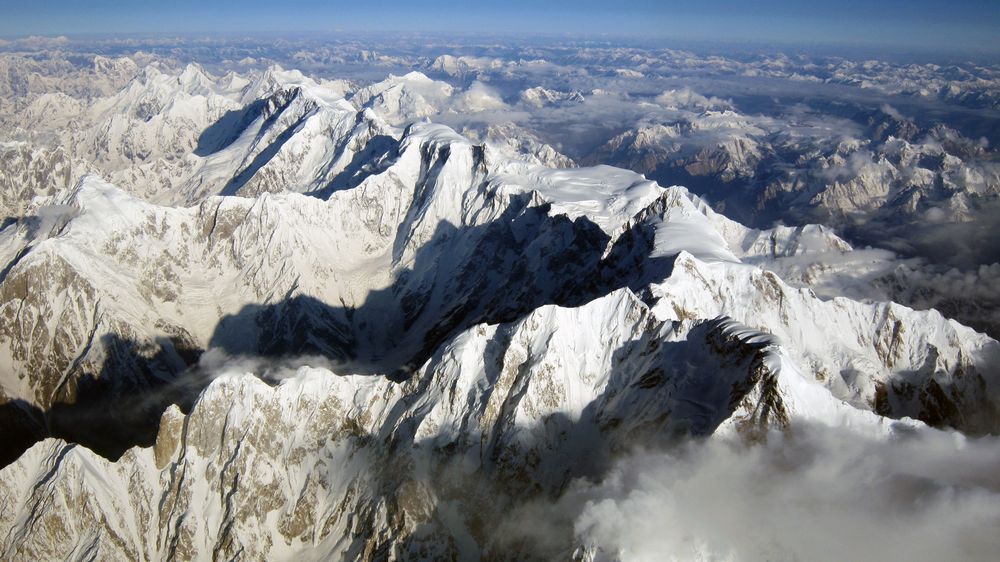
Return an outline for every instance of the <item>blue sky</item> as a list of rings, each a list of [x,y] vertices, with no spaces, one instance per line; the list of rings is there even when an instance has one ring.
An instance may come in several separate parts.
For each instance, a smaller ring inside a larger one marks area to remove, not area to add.
[[[563,34],[599,34],[706,40],[875,44],[955,50],[1000,51],[1000,0],[850,0],[830,1],[808,0],[690,0],[686,2],[667,0],[510,0],[505,2],[452,0],[356,0],[349,2],[334,0],[186,0],[164,1],[142,0],[0,0],[0,36],[107,33],[182,32],[207,32],[389,30],[481,32],[485,31]]]

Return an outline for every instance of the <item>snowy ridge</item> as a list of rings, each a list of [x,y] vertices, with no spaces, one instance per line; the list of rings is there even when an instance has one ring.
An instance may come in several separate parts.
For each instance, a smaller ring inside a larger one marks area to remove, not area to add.
[[[17,218],[0,231],[0,396],[37,443],[0,471],[0,494],[12,507],[0,513],[0,550],[4,559],[321,559],[581,557],[574,528],[559,528],[545,545],[503,533],[524,507],[549,501],[585,481],[599,481],[616,461],[636,450],[727,438],[756,442],[812,425],[854,428],[859,434],[887,441],[899,432],[932,432],[925,424],[980,434],[1000,429],[1000,343],[940,315],[892,304],[821,298],[767,270],[819,256],[854,253],[848,244],[821,226],[756,230],[727,219],[682,187],[663,187],[639,174],[608,166],[556,169],[511,156],[497,144],[472,142],[447,126],[412,119],[452,92],[419,72],[350,93],[274,67],[251,80],[212,77],[194,65],[175,77],[150,66],[116,97],[103,100],[109,127],[90,139],[124,161],[108,181],[89,174],[67,190],[51,187],[30,204],[35,215]],[[184,133],[188,148],[171,158],[157,143],[160,134]],[[730,110],[710,110],[703,126],[739,120]],[[462,68],[455,61],[441,60],[441,72]]]
[[[482,519],[500,521],[513,504],[560,488],[567,477],[586,475],[635,443],[731,428],[744,432],[794,423],[800,413],[834,421],[821,413],[853,410],[782,364],[782,352],[773,338],[728,320],[663,325],[626,289],[577,308],[543,307],[513,324],[476,326],[447,342],[409,382],[399,385],[380,378],[337,375],[307,366],[273,388],[251,375],[222,370],[186,417],[173,407],[164,414],[154,448],[131,450],[113,464],[79,447],[52,440],[41,442],[0,474],[4,494],[22,498],[0,521],[7,529],[46,529],[32,534],[8,534],[1,546],[7,557],[62,556],[78,548],[105,559],[136,558],[163,559],[205,553],[286,559],[306,554],[307,558],[377,558],[386,547],[398,558],[432,553],[436,556],[514,555],[517,548],[481,525]],[[854,414],[855,423],[876,432],[888,431],[877,416]],[[89,506],[78,517],[76,505]]]
[[[413,267],[420,251],[439,239],[472,261],[488,229],[502,228],[499,223],[450,242],[441,224],[486,228],[505,215],[556,216],[558,211],[529,210],[546,204],[579,217],[603,204],[602,195],[626,210],[638,208],[656,193],[651,184],[638,182],[637,175],[621,172],[609,177],[627,185],[581,199],[573,195],[606,180],[584,171],[568,176],[527,168],[491,155],[442,127],[421,124],[410,130],[391,166],[352,189],[333,193],[328,201],[288,194],[246,198],[210,198],[191,208],[158,207],[137,199],[94,177],[86,178],[60,202],[68,219],[56,238],[45,238],[25,221],[5,238],[4,255],[22,256],[11,262],[3,287],[12,328],[54,322],[50,333],[67,333],[60,353],[42,353],[52,342],[10,332],[10,369],[20,371],[16,357],[46,358],[56,363],[21,381],[39,389],[32,392],[5,390],[46,407],[53,400],[51,379],[61,380],[68,365],[101,361],[100,347],[88,341],[98,319],[129,339],[154,341],[166,333],[179,347],[207,348],[222,317],[237,314],[244,305],[273,302],[294,295],[308,295],[323,302],[361,308],[372,291],[388,287],[399,272]],[[422,269],[409,272],[412,289],[424,292],[437,273],[429,267],[440,260],[420,257]],[[50,291],[86,295],[66,301],[48,299],[40,288],[47,285]],[[489,172],[486,161],[493,161],[504,173]],[[73,276],[50,277],[57,270],[73,271]],[[76,354],[82,351],[97,353],[92,360]],[[540,228],[525,216],[525,228]],[[526,233],[512,232],[516,239],[528,240]],[[332,321],[348,324],[342,312]],[[524,207],[532,192],[538,199]],[[428,310],[428,322],[440,317]],[[610,217],[599,220],[610,230]],[[24,295],[19,288],[37,286]],[[475,288],[475,283],[465,283],[465,291]],[[101,301],[99,315],[92,309]]]
[[[365,357],[385,366],[384,349],[395,349],[398,363],[433,351],[434,339],[467,322],[505,318],[525,312],[524,305],[582,301],[624,284],[641,291],[648,282],[665,318],[732,316],[749,323],[760,322],[759,310],[784,306],[784,293],[796,294],[802,313],[773,312],[761,326],[770,331],[814,316],[806,311],[831,308],[807,291],[791,291],[771,275],[740,264],[733,250],[752,254],[763,234],[722,219],[682,188],[664,189],[638,175],[608,167],[553,171],[502,157],[438,125],[418,124],[409,127],[395,154],[353,188],[333,192],[327,201],[293,194],[265,194],[256,199],[214,197],[187,209],[158,207],[133,198],[92,177],[84,181],[63,203],[77,210],[54,238],[33,241],[26,223],[5,240],[4,255],[20,256],[9,268],[0,293],[12,327],[50,324],[49,338],[13,331],[6,334],[6,363],[13,372],[34,373],[5,384],[5,393],[47,407],[82,368],[98,370],[106,357],[93,334],[111,332],[137,342],[169,341],[157,372],[168,375],[183,367],[187,351],[221,345],[239,353],[271,350],[320,352],[344,361]],[[949,322],[928,312],[939,339],[900,345],[905,336],[893,328],[897,312],[881,314],[853,312],[848,334],[877,327],[861,348],[849,344],[830,361],[826,349],[815,349],[808,322],[784,339],[835,388],[837,395],[858,405],[871,404],[896,373],[911,369],[910,384],[921,385],[936,373],[972,368],[988,378],[994,352],[958,351],[969,345],[993,350],[992,339],[959,337]],[[703,260],[724,270],[690,286],[682,279]],[[515,270],[522,288],[500,273],[528,256],[529,269]],[[717,282],[741,278],[738,286],[696,297]],[[601,280],[588,288],[566,275],[570,271]],[[919,415],[916,404],[882,410],[897,415]],[[785,241],[779,253],[797,253],[804,245]],[[767,235],[772,242],[797,232],[777,230]],[[294,334],[317,329],[321,332],[299,342]],[[839,239],[820,236],[820,245],[837,245]],[[45,286],[54,294],[77,295],[67,299],[46,297]],[[491,256],[491,268],[482,268],[482,255]],[[151,261],[128,249],[142,248]],[[73,275],[52,276],[53,271],[73,271]],[[927,358],[944,354],[940,365]]]
[[[742,264],[703,261],[683,252],[676,260],[673,276],[652,287],[652,293],[659,301],[654,310],[664,319],[713,316],[724,312],[740,321],[763,327],[790,344],[788,349],[794,360],[839,397],[859,407],[897,416],[908,416],[932,421],[957,414],[954,423],[973,431],[996,432],[997,382],[994,366],[1000,354],[999,342],[943,317],[936,311],[917,311],[892,303],[865,304],[843,298],[821,301],[809,290],[790,287],[772,273]],[[980,414],[957,413],[956,402],[980,404],[971,410]]]

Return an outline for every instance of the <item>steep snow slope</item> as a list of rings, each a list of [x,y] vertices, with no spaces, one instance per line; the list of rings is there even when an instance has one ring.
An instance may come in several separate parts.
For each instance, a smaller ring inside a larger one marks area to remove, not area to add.
[[[821,302],[810,290],[791,288],[772,273],[744,265],[705,262],[684,253],[676,260],[674,272],[666,281],[651,288],[660,315],[665,318],[707,317],[724,312],[739,320],[768,331],[790,343],[789,352],[797,364],[830,389],[833,394],[857,406],[893,416],[908,415],[936,425],[946,424],[976,433],[998,431],[997,384],[995,366],[1000,359],[1000,346],[997,341],[945,318],[935,311],[917,311],[892,303],[864,304],[842,298]]]
[[[608,167],[557,171],[505,158],[438,125],[411,126],[395,151],[354,188],[333,191],[326,200],[289,193],[248,198],[210,198],[191,208],[159,207],[134,198],[97,179],[87,179],[55,208],[45,230],[23,220],[5,229],[0,248],[8,261],[0,287],[2,389],[8,400],[22,400],[49,416],[48,430],[83,440],[109,454],[121,453],[123,442],[149,442],[159,409],[178,396],[162,392],[206,349],[217,346],[228,353],[275,356],[316,353],[341,363],[345,370],[404,378],[434,352],[444,337],[478,323],[513,320],[544,304],[578,305],[625,286],[658,303],[662,318],[710,318],[723,314],[779,334],[808,371],[824,379],[836,396],[895,417],[910,416],[975,431],[995,430],[997,342],[959,328],[938,315],[878,305],[831,306],[807,291],[794,291],[758,268],[739,264],[738,256],[758,253],[760,234],[723,219],[681,188],[665,189],[633,173]],[[111,404],[130,393],[149,394],[156,398],[133,409],[98,408],[110,427],[72,424],[76,409],[90,403]],[[684,280],[695,262],[673,257],[682,251],[722,269],[700,284]],[[846,327],[844,340],[858,342],[833,348],[815,345],[837,341],[821,334]],[[767,251],[794,254],[799,246],[788,241]],[[786,310],[785,292],[797,294],[795,315]],[[791,234],[779,230],[767,235],[773,241]],[[97,426],[101,442],[86,441]],[[118,435],[126,427],[141,435]],[[836,247],[836,237],[819,238]]]
[[[359,112],[343,98],[344,90],[338,83],[319,83],[296,72],[273,68],[247,79],[234,75],[218,78],[209,76],[198,67],[189,66],[178,76],[162,73],[154,67],[147,68],[123,92],[94,106],[80,135],[75,142],[80,153],[96,159],[113,183],[148,199],[169,204],[193,204],[210,194],[253,195],[266,191],[314,191],[338,187],[337,177],[354,163],[357,152],[385,151],[386,143],[368,145],[374,137],[390,138],[398,134],[369,112]],[[338,179],[346,184],[354,170]]]
[[[450,331],[487,318],[503,319],[546,303],[578,300],[605,290],[595,280],[567,273],[596,273],[610,238],[599,225],[614,226],[611,217],[573,221],[548,210],[556,203],[565,211],[590,202],[559,199],[557,190],[573,186],[548,172],[498,160],[505,179],[490,180],[485,161],[491,154],[441,127],[423,126],[408,135],[391,166],[352,189],[333,193],[327,201],[291,194],[243,198],[211,198],[194,208],[159,207],[140,201],[95,178],[88,178],[50,211],[53,219],[42,228],[27,219],[8,226],[1,241],[6,263],[0,291],[4,319],[2,341],[5,395],[47,410],[55,404],[80,403],[84,395],[112,401],[127,392],[145,392],[172,379],[209,345],[234,353],[320,353],[367,370],[383,366],[389,371],[413,369]],[[634,212],[657,193],[654,185],[626,175],[615,209]],[[580,173],[577,183],[582,189],[599,178]],[[149,422],[156,403],[138,414]],[[550,201],[538,193],[547,190],[553,193]],[[111,418],[125,413],[110,407]]]
[[[479,145],[447,128],[413,119],[459,108],[489,113],[506,106],[484,82],[463,91],[415,72],[364,88],[321,81],[275,67],[249,77],[213,77],[195,65],[176,74],[149,66],[117,94],[92,103],[65,103],[51,123],[74,134],[67,152],[6,143],[12,215],[0,229],[0,426],[5,427],[0,475],[0,550],[4,559],[198,559],[628,558],[634,551],[545,510],[590,486],[603,486],[616,463],[643,449],[672,451],[677,443],[762,443],[813,435],[811,427],[829,426],[882,448],[927,434],[965,444],[960,433],[937,434],[924,423],[979,434],[1000,431],[1000,343],[935,314],[891,304],[826,299],[781,279],[842,295],[845,269],[875,275],[886,261],[871,252],[858,252],[823,226],[753,230],[722,216],[682,187],[665,188],[636,173],[606,166],[563,170],[563,156],[511,124],[484,130]],[[700,110],[689,131],[665,127],[622,139],[625,154],[639,152],[674,134],[728,139],[710,151],[690,154],[689,171],[747,179],[770,154],[764,124],[737,114],[721,101],[670,91],[655,103]],[[917,509],[935,484],[923,476],[878,475],[881,492],[908,510]],[[969,556],[985,551],[982,529],[934,533]],[[431,68],[470,79],[496,61],[442,58]],[[571,105],[580,95],[536,88],[525,90],[521,105]],[[74,146],[91,156],[110,182],[90,176],[75,184]],[[763,536],[752,556],[808,559]],[[24,117],[35,124],[65,99],[37,97]],[[754,483],[786,475],[789,456],[753,476]],[[796,452],[825,472],[819,442]],[[967,489],[946,490],[963,507]],[[917,156],[883,138],[908,162]],[[691,549],[709,552],[696,532]],[[615,518],[622,527],[645,513]]]
[[[154,448],[132,450],[113,464],[78,446],[52,440],[42,442],[0,473],[0,494],[15,499],[0,521],[6,532],[1,547],[7,559],[94,556],[104,559],[163,559],[201,557],[291,559],[477,558],[568,557],[575,547],[568,528],[541,544],[495,532],[519,505],[557,494],[571,479],[601,474],[615,457],[635,445],[665,443],[684,436],[736,431],[748,435],[814,418],[828,424],[849,424],[876,436],[893,431],[885,420],[842,403],[796,371],[774,339],[725,319],[703,322],[662,323],[626,288],[577,308],[542,307],[513,323],[475,326],[450,340],[408,381],[400,385],[379,377],[346,376],[307,367],[272,388],[250,374],[224,373],[205,390],[187,417],[174,408],[165,412]]]
[[[1000,430],[1000,343],[932,312],[917,312],[895,304],[821,299],[809,289],[793,288],[763,266],[790,272],[793,261],[854,251],[822,226],[751,230],[718,214],[682,187],[662,187],[638,174],[612,167],[555,169],[507,156],[491,144],[477,145],[444,126],[417,122],[401,132],[381,121],[376,105],[414,102],[397,83],[373,88],[362,109],[293,73],[274,72],[239,88],[248,104],[206,134],[153,198],[197,203],[187,207],[152,203],[93,176],[33,202],[35,213],[0,230],[0,389],[5,403],[0,418],[23,439],[4,442],[8,466],[0,472],[0,493],[12,507],[0,514],[0,548],[8,559],[265,558],[586,557],[571,528],[559,528],[552,544],[494,532],[526,504],[556,497],[581,478],[600,478],[617,457],[635,447],[661,447],[694,436],[756,440],[803,422],[849,427],[880,440],[927,423],[981,434]],[[192,68],[182,88],[214,88]],[[220,356],[253,363],[253,369],[214,364]]]
[[[443,105],[455,94],[455,89],[447,83],[433,80],[421,73],[415,71],[402,76],[391,75],[382,81],[360,89],[351,96],[351,101],[359,107],[367,107],[377,111],[382,118],[396,126],[403,126],[415,120],[431,116],[441,111]]]
[[[394,151],[403,132],[398,127],[444,112],[485,110],[475,87],[464,92],[415,72],[360,88],[343,81],[315,80],[300,73],[273,66],[257,74],[214,76],[194,63],[177,72],[157,62],[142,68],[117,94],[85,101],[57,93],[39,96],[17,118],[17,137],[26,137],[38,146],[75,163],[61,188],[71,186],[86,173],[98,173],[116,186],[147,200],[170,205],[192,205],[213,194],[252,196],[265,192],[291,191],[321,195],[356,185],[379,159]],[[526,132],[509,124],[482,132],[496,150],[537,163],[563,167],[573,162]],[[14,217],[27,205],[27,192],[47,189],[35,180],[36,172],[19,172],[17,187],[5,194],[5,206]],[[45,153],[35,157],[36,165],[44,164]]]

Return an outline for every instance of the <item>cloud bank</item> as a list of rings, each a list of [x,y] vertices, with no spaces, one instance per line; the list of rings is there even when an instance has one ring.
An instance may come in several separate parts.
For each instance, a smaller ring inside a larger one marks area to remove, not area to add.
[[[718,438],[689,443],[669,452],[639,452],[623,459],[598,483],[576,481],[556,503],[534,504],[515,509],[505,528],[538,539],[565,524],[572,525],[576,555],[591,560],[949,560],[992,560],[1000,549],[1000,457],[1000,440],[993,438],[972,440],[953,433],[925,430],[896,434],[889,441],[868,437],[845,428],[798,425],[789,433],[772,433],[764,443],[747,444]]]

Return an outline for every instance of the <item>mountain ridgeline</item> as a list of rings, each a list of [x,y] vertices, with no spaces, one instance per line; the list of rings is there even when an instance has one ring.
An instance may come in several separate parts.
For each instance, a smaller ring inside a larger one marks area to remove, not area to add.
[[[276,68],[250,76],[212,76],[194,64],[175,74],[155,64],[140,71],[119,90],[65,111],[58,147],[3,144],[4,181],[21,189],[4,191],[0,254],[0,417],[2,428],[0,547],[3,559],[549,559],[602,560],[621,556],[583,538],[572,520],[553,518],[544,538],[518,526],[534,507],[558,501],[583,481],[599,482],[630,452],[722,438],[754,443],[814,425],[851,427],[873,439],[890,440],[921,432],[987,435],[1000,432],[1000,342],[933,311],[844,297],[857,251],[818,224],[755,230],[727,218],[683,187],[665,187],[635,172],[604,165],[569,169],[567,159],[543,143],[474,142],[446,126],[421,120],[441,84],[415,73],[360,88]],[[796,285],[782,278],[794,262],[812,266]]]

